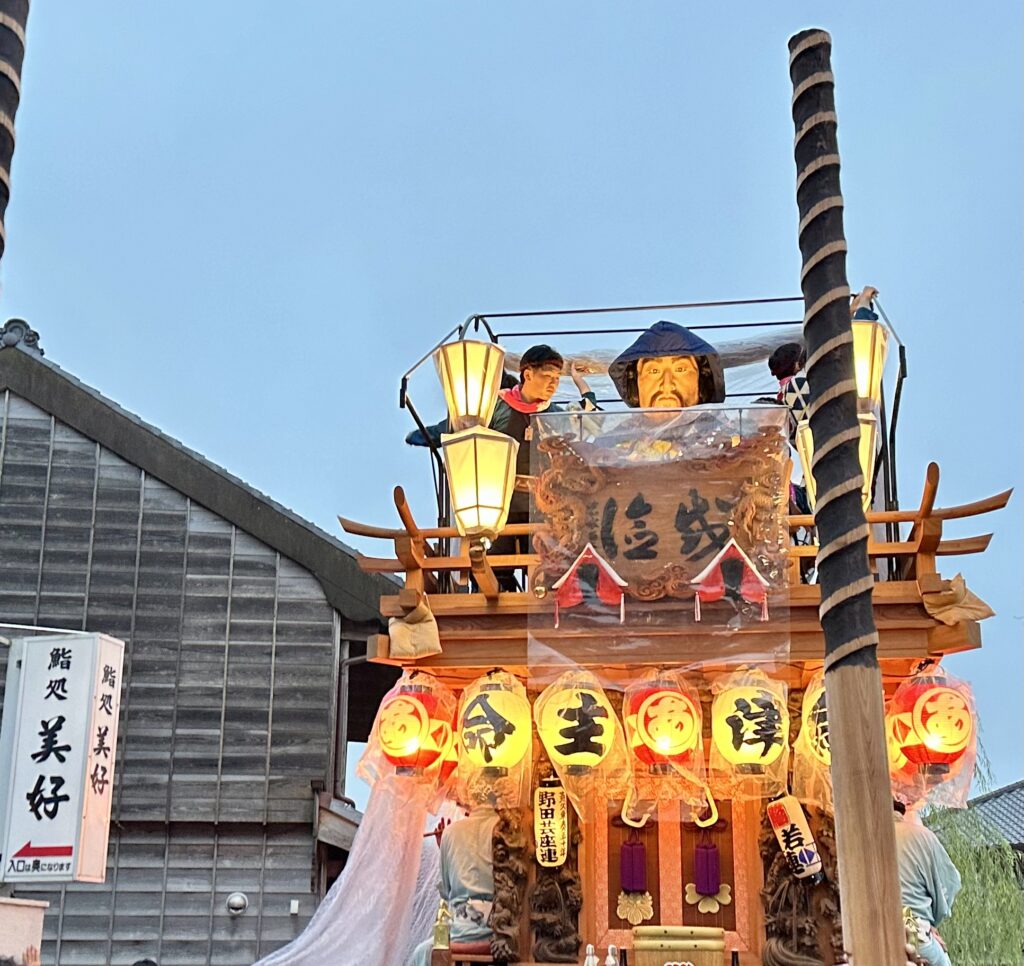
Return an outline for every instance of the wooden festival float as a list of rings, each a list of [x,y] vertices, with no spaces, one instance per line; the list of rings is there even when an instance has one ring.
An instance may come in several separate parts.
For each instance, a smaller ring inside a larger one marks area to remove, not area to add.
[[[828,727],[821,673],[824,657],[813,514],[793,512],[789,495],[793,452],[809,460],[802,434],[799,375],[780,405],[719,403],[690,410],[563,413],[533,416],[529,480],[514,476],[515,453],[486,429],[503,366],[509,364],[486,319],[472,318],[483,341],[466,340],[469,322],[433,352],[445,386],[452,434],[433,447],[441,525],[417,522],[401,487],[394,490],[398,527],[372,526],[341,518],[345,531],[389,543],[392,554],[360,559],[364,571],[404,575],[404,586],[380,601],[392,631],[368,642],[369,658],[405,672],[385,701],[416,699],[431,753],[416,769],[407,747],[391,750],[397,772],[441,783],[464,804],[496,789],[494,940],[489,948],[434,950],[435,962],[582,962],[586,945],[627,949],[630,963],[785,963],[799,954],[834,963],[842,951],[830,786]],[[948,572],[947,559],[986,551],[992,536],[944,537],[944,525],[1005,507],[1011,490],[957,507],[939,504],[939,465],[928,465],[917,506],[900,509],[895,494],[895,413],[887,423],[881,385],[889,327],[877,320],[874,289],[854,300],[857,360],[872,377],[859,391],[869,437],[861,448],[871,537],[868,545],[894,792],[908,803],[963,801],[974,766],[974,708],[969,689],[939,669],[944,655],[981,647],[978,619],[991,612]],[[529,522],[504,523],[514,488],[532,490]],[[436,689],[459,700],[457,706],[431,699]]]

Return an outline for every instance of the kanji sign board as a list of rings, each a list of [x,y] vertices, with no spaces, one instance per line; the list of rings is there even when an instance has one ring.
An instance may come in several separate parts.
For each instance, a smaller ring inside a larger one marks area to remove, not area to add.
[[[101,634],[62,634],[13,639],[9,656],[0,746],[0,830],[0,881],[104,882],[112,797],[124,643]]]

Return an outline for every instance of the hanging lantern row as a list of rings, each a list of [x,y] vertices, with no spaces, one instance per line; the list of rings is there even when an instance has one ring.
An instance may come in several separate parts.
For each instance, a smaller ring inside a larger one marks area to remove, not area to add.
[[[518,807],[528,793],[534,723],[547,755],[576,807],[585,790],[598,790],[609,799],[621,798],[629,787],[643,791],[643,799],[684,798],[705,788],[702,706],[697,692],[678,671],[650,671],[623,692],[621,721],[594,673],[577,668],[566,672],[542,692],[532,708],[523,684],[508,672],[494,670],[466,686],[459,703],[449,689],[424,672],[408,672],[385,697],[379,709],[371,744],[398,775],[423,777],[443,787],[457,770],[461,788],[499,789],[503,802]],[[955,788],[940,802],[957,804],[973,773],[976,713],[970,688],[938,668],[909,678],[893,694],[886,715],[890,769],[895,795],[911,803],[932,796],[935,787],[955,779]],[[711,713],[711,783],[718,794],[738,798],[773,797],[787,792],[790,726],[786,685],[755,669],[743,668],[714,680]],[[820,671],[804,689],[800,733],[794,744],[793,791],[797,798],[831,808],[831,749],[824,679]],[[658,795],[659,782],[665,782],[665,795]]]

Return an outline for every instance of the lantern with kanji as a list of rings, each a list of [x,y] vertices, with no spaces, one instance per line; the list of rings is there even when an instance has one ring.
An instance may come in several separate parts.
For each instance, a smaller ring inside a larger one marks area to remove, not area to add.
[[[534,706],[534,718],[544,749],[572,804],[582,817],[588,808],[605,808],[606,802],[624,797],[630,788],[631,770],[622,729],[615,712],[598,678],[590,671],[577,667],[564,672],[539,695]]]
[[[464,690],[459,715],[459,735],[463,756],[470,766],[487,770],[494,774],[503,774],[523,760],[530,748],[532,735],[531,724],[531,709],[522,684],[504,672],[493,672],[475,681]]]
[[[819,763],[827,768],[831,765],[830,738],[824,678],[820,671],[812,680],[804,694],[802,708],[801,734],[812,757]]]
[[[439,690],[435,681],[427,675],[419,674],[403,681],[385,697],[378,714],[376,735],[382,755],[402,774],[417,774],[433,765],[448,753],[453,739],[453,703],[450,692]]]
[[[539,734],[550,759],[556,767],[568,769],[570,774],[581,774],[601,764],[612,748],[618,724],[615,714],[603,689],[596,680],[590,681],[591,674],[576,683],[564,675],[543,693],[538,700],[535,712]]]
[[[974,742],[974,714],[972,697],[966,686],[948,678],[940,668],[933,673],[919,674],[902,683],[894,694],[890,706],[891,727],[890,738],[900,755],[930,778],[937,781],[949,774],[951,767],[959,762]]]
[[[674,767],[690,768],[701,743],[702,715],[699,699],[678,674],[671,672],[652,672],[652,674],[628,687],[623,699],[623,717],[628,745],[634,758],[654,774],[671,772]]]
[[[742,798],[779,794],[785,791],[789,752],[789,722],[786,685],[769,678],[762,671],[746,668],[720,678],[713,683],[711,764],[714,783],[719,794]]]
[[[830,737],[823,671],[818,671],[810,680],[803,694],[800,732],[793,744],[794,759],[792,779],[792,790],[795,797],[802,802],[815,804],[831,812],[833,798],[830,766],[831,762]]]

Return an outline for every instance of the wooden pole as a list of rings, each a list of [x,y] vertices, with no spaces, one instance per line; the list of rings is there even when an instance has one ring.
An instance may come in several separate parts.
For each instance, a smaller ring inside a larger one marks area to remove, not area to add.
[[[15,117],[20,100],[21,84],[21,73],[25,50],[25,31],[29,9],[29,0],[0,0],[0,257],[3,253],[6,245],[4,218],[10,195],[10,172],[15,143]]]
[[[801,282],[805,302],[804,335],[808,356],[809,414],[815,452],[812,470],[818,495],[814,514],[821,548],[817,555],[822,597],[820,613],[825,639],[825,678],[830,730],[840,890],[845,947],[856,966],[904,966],[906,959],[896,861],[893,812],[885,739],[882,680],[876,654],[878,639],[871,603],[873,583],[867,553],[869,531],[862,503],[856,387],[842,211],[830,35],[817,29],[800,32],[789,40],[799,217],[799,242],[803,263]]]

